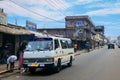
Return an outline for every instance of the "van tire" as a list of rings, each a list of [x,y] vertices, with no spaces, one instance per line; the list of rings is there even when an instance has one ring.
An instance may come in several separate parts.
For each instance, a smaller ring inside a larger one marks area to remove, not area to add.
[[[36,70],[35,68],[29,68],[30,73],[33,74],[37,71]]]
[[[72,65],[72,63],[73,59],[71,55],[69,63],[66,65],[69,67],[73,66]]]
[[[60,72],[61,68],[61,59],[59,59],[57,65],[54,69],[54,70],[56,73]]]

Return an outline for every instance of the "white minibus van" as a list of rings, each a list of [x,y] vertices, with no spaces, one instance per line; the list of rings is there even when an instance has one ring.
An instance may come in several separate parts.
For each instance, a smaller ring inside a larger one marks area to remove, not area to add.
[[[55,72],[59,72],[61,69],[62,65],[68,64],[66,65],[71,66],[72,66],[72,63],[74,59],[74,50],[73,45],[71,39],[67,38],[56,37],[52,36],[48,36],[44,37],[38,37],[31,39],[30,40],[28,43],[28,44],[25,51],[24,50],[23,63],[24,68],[29,68],[29,70],[32,74],[33,73],[35,72],[37,68],[50,68],[54,70]]]

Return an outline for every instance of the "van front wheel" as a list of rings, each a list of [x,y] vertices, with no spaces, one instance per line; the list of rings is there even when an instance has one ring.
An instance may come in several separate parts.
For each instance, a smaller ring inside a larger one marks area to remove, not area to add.
[[[61,60],[59,58],[57,65],[54,70],[55,70],[56,73],[60,72],[61,68]]]
[[[36,70],[35,68],[29,68],[30,73],[34,74]]]

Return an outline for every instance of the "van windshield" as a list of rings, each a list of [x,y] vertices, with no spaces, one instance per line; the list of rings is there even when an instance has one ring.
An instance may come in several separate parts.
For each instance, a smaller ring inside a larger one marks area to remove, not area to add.
[[[26,51],[32,51],[36,50],[40,51],[53,50],[53,42],[52,38],[37,38],[30,40],[26,48]]]

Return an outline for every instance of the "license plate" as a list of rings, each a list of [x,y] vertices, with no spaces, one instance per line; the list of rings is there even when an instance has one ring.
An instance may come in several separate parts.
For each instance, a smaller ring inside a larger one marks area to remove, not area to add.
[[[40,64],[41,68],[42,67],[46,66],[44,64]]]
[[[34,63],[30,66],[34,67],[38,67],[39,65],[40,64]]]

